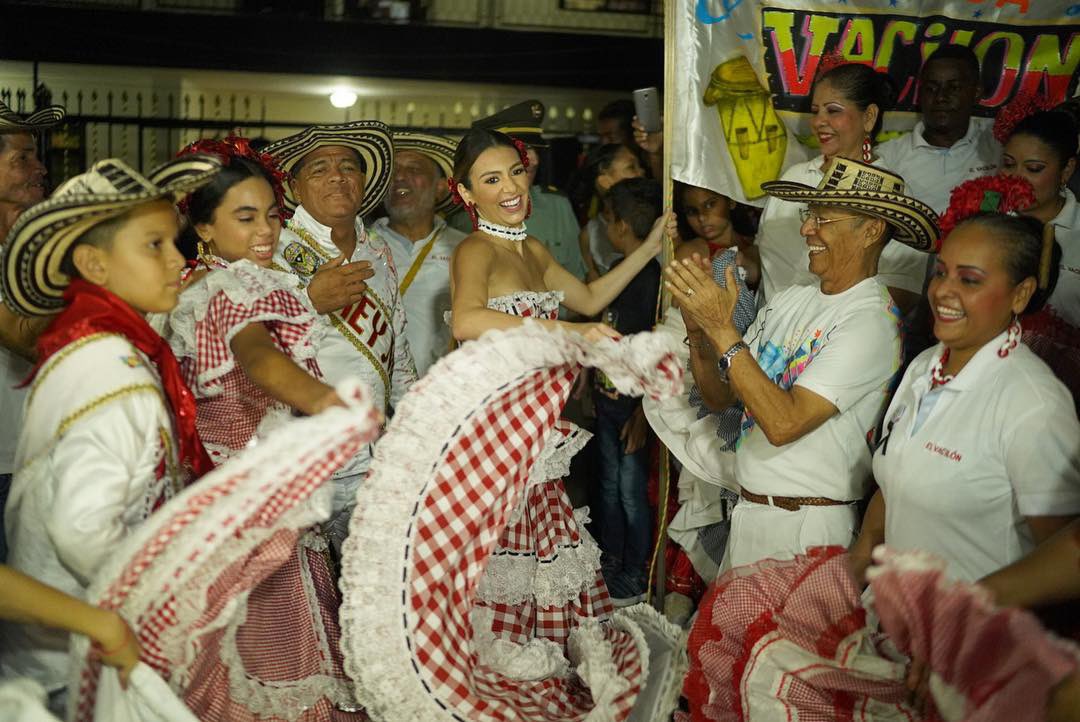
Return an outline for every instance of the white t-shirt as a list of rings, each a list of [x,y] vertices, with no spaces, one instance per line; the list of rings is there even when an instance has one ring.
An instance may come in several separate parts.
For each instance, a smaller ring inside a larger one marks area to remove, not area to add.
[[[793,286],[779,293],[757,316],[743,337],[762,370],[783,390],[798,385],[825,398],[837,408],[839,412],[804,437],[780,447],[773,446],[748,414],[744,414],[742,434],[735,455],[736,478],[742,487],[756,494],[796,497],[825,497],[843,502],[862,498],[869,487],[871,456],[866,437],[880,419],[890,385],[900,365],[899,315],[884,285],[872,277],[839,294],[827,295],[815,287]]]
[[[800,233],[801,223],[800,212],[807,204],[768,198],[759,226],[758,245],[761,258],[761,282],[760,291],[766,303],[779,292],[792,285],[818,286],[821,280],[809,271],[809,254],[806,239]],[[885,286],[899,288],[915,293],[922,293],[929,256],[894,240],[886,245],[879,260],[878,278]],[[792,166],[781,176],[781,180],[805,184],[817,188],[824,175],[821,169],[824,159],[822,155],[814,159]],[[872,164],[891,169],[879,159]]]
[[[449,326],[444,322],[444,313],[450,310],[450,262],[454,249],[466,236],[461,231],[447,226],[444,220],[436,216],[431,234],[414,242],[390,228],[388,218],[381,218],[372,225],[370,232],[386,241],[393,255],[400,287],[416,259],[434,234],[438,234],[432,247],[403,296],[406,318],[405,334],[415,363],[418,376],[425,374],[429,367],[449,350],[451,337]]]
[[[1080,514],[1080,427],[1069,393],[1046,365],[1022,343],[1003,359],[996,352],[1006,338],[1003,334],[980,349],[959,374],[936,394],[939,398],[916,431],[911,431],[918,407],[930,388],[929,370],[944,349],[940,344],[921,353],[907,369],[886,415],[885,438],[874,453],[873,470],[886,502],[885,543],[898,550],[923,549],[947,560],[949,577],[975,581],[1025,556],[1035,546],[1023,517]]]
[[[0,474],[10,474],[14,472],[15,451],[22,422],[22,415],[26,389],[16,388],[30,372],[31,364],[13,352],[0,348],[0,423]]]
[[[923,138],[924,124],[920,119],[911,132],[882,144],[875,149],[884,166],[905,178],[907,193],[929,205],[940,215],[947,209],[951,192],[957,186],[967,180],[996,172],[1003,150],[992,134],[993,119],[971,118],[966,135],[948,148],[933,147]]]
[[[1061,211],[1051,222],[1055,227],[1055,236],[1063,251],[1059,277],[1054,292],[1047,303],[1056,314],[1074,326],[1080,327],[1080,205],[1072,191],[1064,189],[1066,201]]]

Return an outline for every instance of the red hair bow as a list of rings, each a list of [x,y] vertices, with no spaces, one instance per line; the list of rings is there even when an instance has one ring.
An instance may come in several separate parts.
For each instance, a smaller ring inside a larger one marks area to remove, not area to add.
[[[223,139],[202,139],[193,142],[177,153],[177,157],[192,154],[204,154],[217,157],[226,165],[234,158],[244,158],[260,165],[266,173],[270,181],[277,205],[283,219],[287,220],[292,214],[285,206],[284,184],[291,178],[270,154],[257,151],[251,147],[249,139],[236,136],[229,136]],[[187,214],[188,208],[188,200],[186,196],[178,205],[181,211]]]

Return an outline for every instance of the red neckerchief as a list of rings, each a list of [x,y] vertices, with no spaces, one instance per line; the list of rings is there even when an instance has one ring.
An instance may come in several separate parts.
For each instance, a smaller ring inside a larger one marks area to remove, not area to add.
[[[80,279],[73,279],[65,291],[64,298],[68,305],[52,322],[40,336],[37,343],[38,361],[23,385],[30,384],[42,366],[52,355],[67,345],[81,338],[98,333],[112,333],[122,335],[151,360],[156,367],[178,432],[180,465],[189,468],[196,479],[213,468],[196,430],[196,403],[192,393],[184,381],[177,361],[170,347],[131,306],[104,288]]]

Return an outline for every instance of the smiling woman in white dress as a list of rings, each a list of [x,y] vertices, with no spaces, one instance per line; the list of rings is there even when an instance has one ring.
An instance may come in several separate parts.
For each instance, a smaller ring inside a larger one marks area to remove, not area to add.
[[[530,212],[525,145],[501,133],[477,129],[466,135],[458,146],[451,188],[473,219],[475,230],[457,247],[451,263],[452,332],[457,341],[473,340],[488,330],[513,328],[530,317],[545,327],[577,332],[593,340],[619,337],[615,331],[602,323],[573,323],[556,320],[560,303],[588,318],[603,310],[659,251],[663,221],[657,223],[643,244],[608,274],[586,285],[558,264],[542,242],[528,235],[524,223]],[[528,486],[499,541],[478,588],[472,624],[487,627],[476,634],[525,646],[540,638],[564,645],[571,630],[588,618],[608,618],[613,607],[600,570],[598,547],[576,519],[561,479],[572,457],[587,441],[589,433],[560,420],[547,440]],[[511,677],[509,658],[497,660],[480,649],[480,661]]]

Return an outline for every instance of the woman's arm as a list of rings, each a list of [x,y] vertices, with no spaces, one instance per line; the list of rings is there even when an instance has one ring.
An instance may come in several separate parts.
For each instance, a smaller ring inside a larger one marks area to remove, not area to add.
[[[87,636],[94,642],[104,663],[117,668],[123,682],[138,661],[140,649],[136,638],[124,620],[115,613],[92,606],[5,565],[0,565],[0,618],[22,624],[32,624],[61,629]]]
[[[587,226],[583,226],[580,231],[578,240],[583,259],[586,269],[586,279],[591,282],[599,278],[600,274],[596,266],[590,247]]]
[[[1036,517],[1026,519],[1037,540],[1043,542],[1026,557],[981,580],[980,584],[990,591],[999,606],[1035,607],[1080,599],[1080,520],[1075,518],[1051,517]],[[1040,540],[1039,536],[1056,527],[1056,533]]]
[[[849,549],[848,558],[849,570],[855,580],[860,586],[865,584],[865,573],[872,561],[872,552],[875,547],[885,542],[885,530],[886,508],[883,494],[880,488],[874,494],[864,515],[859,536]]]
[[[230,343],[230,347],[242,369],[253,382],[273,398],[305,414],[313,415],[331,406],[344,405],[333,388],[313,377],[277,347],[267,328],[261,323],[251,323],[235,335]]]
[[[585,316],[595,316],[608,306],[633,279],[661,250],[661,242],[667,223],[674,222],[672,213],[666,213],[657,219],[648,236],[639,247],[605,275],[585,285],[558,264],[543,245],[539,243],[534,244],[544,266],[544,282],[547,288],[563,292],[565,306]]]

